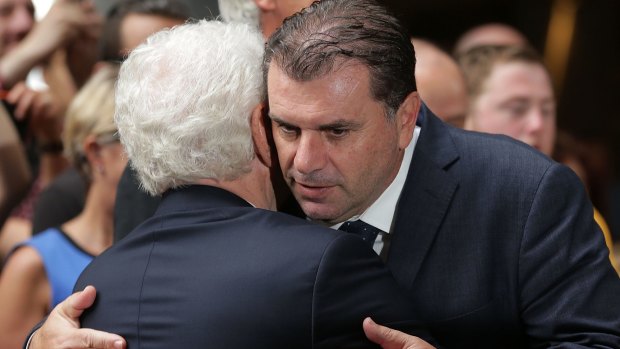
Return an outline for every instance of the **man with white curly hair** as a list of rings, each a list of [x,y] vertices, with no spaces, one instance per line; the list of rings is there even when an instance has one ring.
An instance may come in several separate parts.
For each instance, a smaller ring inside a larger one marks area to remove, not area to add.
[[[219,0],[218,4],[222,18],[225,22],[238,23],[243,23],[262,30],[264,40],[281,24],[284,19],[310,4],[313,0],[260,0]],[[138,187],[138,183],[133,172],[128,169],[121,179],[118,190],[119,196],[115,208],[115,241],[120,240],[144,220],[152,215],[159,202],[159,198],[145,195]],[[133,7],[132,3],[149,3],[137,0],[122,6],[125,7]],[[295,212],[295,209],[289,209],[290,212]],[[155,2],[154,6],[158,6],[159,2]],[[278,187],[284,187],[284,183]],[[117,55],[117,52],[110,52]]]
[[[76,290],[94,284],[98,293],[98,303],[81,318],[82,326],[115,333],[124,337],[129,348],[370,348],[374,345],[363,335],[362,322],[367,316],[416,334],[415,311],[378,257],[359,237],[325,228],[298,218],[275,212],[275,197],[271,182],[272,160],[263,111],[265,94],[261,68],[263,41],[259,33],[247,25],[200,21],[155,34],[131,53],[121,69],[118,80],[115,117],[121,140],[144,188],[153,195],[164,195],[156,214],[89,265],[76,284]]]

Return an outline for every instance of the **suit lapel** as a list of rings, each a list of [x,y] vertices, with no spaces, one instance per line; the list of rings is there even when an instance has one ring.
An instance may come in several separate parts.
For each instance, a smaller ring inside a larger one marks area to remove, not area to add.
[[[430,248],[446,214],[458,185],[458,181],[446,170],[458,160],[458,154],[447,127],[433,115],[424,105],[421,110],[423,114],[422,129],[412,160],[410,169],[397,208],[392,231],[393,235],[387,261],[388,266],[401,286],[409,288],[413,282],[419,270],[426,255]]]

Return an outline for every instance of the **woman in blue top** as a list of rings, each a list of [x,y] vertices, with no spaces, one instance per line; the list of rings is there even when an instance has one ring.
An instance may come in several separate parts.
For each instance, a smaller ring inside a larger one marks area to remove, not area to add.
[[[113,120],[114,110],[114,85],[118,71],[117,67],[103,66],[75,97],[68,109],[63,132],[63,143],[66,154],[72,163],[83,175],[89,186],[84,209],[78,216],[59,227],[46,230],[18,246],[9,257],[0,276],[0,349],[20,348],[30,329],[39,321],[60,301],[70,295],[74,284],[81,272],[92,259],[110,246],[113,240],[113,209],[117,183],[126,164],[126,158],[119,142]]]

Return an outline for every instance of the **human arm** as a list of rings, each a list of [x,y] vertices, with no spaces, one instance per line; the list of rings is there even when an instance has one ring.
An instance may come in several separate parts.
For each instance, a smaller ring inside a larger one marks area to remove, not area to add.
[[[620,281],[610,264],[603,236],[593,218],[593,211],[584,189],[578,178],[564,166],[553,164],[541,180],[528,214],[520,250],[519,274],[521,318],[531,346],[536,347],[568,348],[585,347],[620,347],[620,303],[617,298],[620,293]]]
[[[58,0],[51,8],[49,12],[30,32],[18,46],[4,55],[0,61],[0,78],[4,89],[10,88],[18,82],[23,80],[28,72],[35,66],[47,60],[55,51],[81,35],[88,36],[97,36],[101,25],[101,18],[95,11],[93,3],[88,1]]]
[[[96,296],[96,292],[95,288],[91,286],[87,286],[84,290],[75,293],[56,306],[42,325],[31,335],[29,345],[24,349],[78,349],[85,348],[108,349],[122,349],[126,347],[126,343],[121,336],[91,329],[80,329],[79,318],[84,310],[92,306]]]
[[[53,178],[67,167],[69,161],[62,155],[61,134],[64,122],[64,116],[69,100],[59,97],[54,90],[49,89],[41,91],[34,90],[26,86],[25,82],[18,82],[7,95],[6,101],[14,106],[13,115],[18,121],[27,124],[28,132],[35,140],[40,150],[40,165],[37,177],[43,187],[47,186]]]
[[[25,246],[19,248],[10,255],[0,277],[0,325],[0,348],[13,349],[20,348],[31,327],[44,317],[50,300],[50,289],[42,261],[38,253],[31,247]]]

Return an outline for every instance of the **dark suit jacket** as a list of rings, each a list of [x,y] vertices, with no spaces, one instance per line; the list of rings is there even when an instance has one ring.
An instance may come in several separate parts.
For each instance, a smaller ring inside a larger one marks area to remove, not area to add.
[[[620,348],[620,280],[611,267],[602,233],[593,220],[593,210],[580,181],[569,169],[552,161],[532,148],[506,137],[468,132],[445,125],[423,106],[420,136],[412,159],[411,166],[398,206],[393,227],[393,236],[387,264],[401,286],[407,290],[422,318],[441,345],[458,348],[591,347]]]
[[[411,331],[415,328],[414,310],[376,254],[356,236],[328,229],[288,215],[254,208],[233,194],[217,188],[205,186],[191,186],[167,193],[155,214],[126,237],[93,261],[82,274],[76,285],[77,290],[91,283],[98,289],[97,304],[81,318],[82,326],[121,334],[128,342],[129,349],[148,348],[366,348],[375,346],[365,339],[362,329],[362,319],[370,315],[378,321]]]

